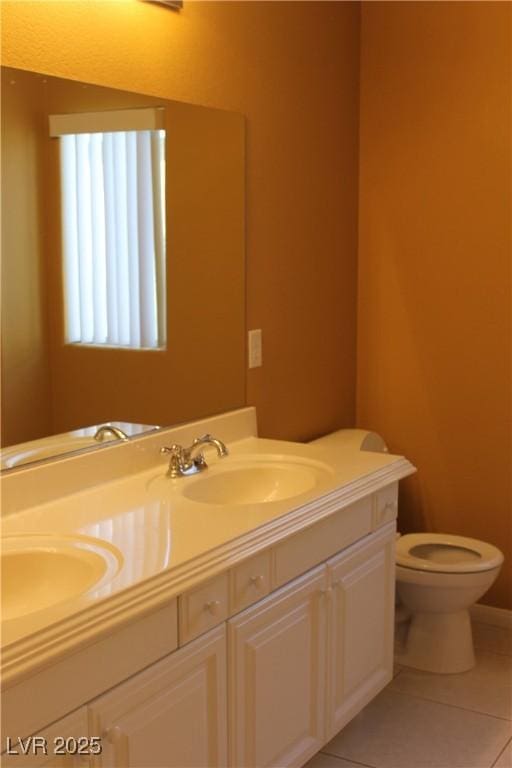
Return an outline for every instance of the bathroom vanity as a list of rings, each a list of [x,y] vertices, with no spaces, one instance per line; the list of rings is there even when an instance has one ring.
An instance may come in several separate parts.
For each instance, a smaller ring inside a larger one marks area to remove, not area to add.
[[[24,613],[14,605],[12,618],[3,616],[3,751],[10,737],[6,766],[84,765],[183,768],[187,766],[301,766],[369,702],[393,676],[394,550],[398,481],[415,470],[405,458],[359,450],[343,436],[325,446],[258,439],[254,410],[249,408],[143,437],[131,443],[18,471],[5,479],[3,540],[40,541],[51,535],[101,557],[102,546],[110,558],[102,577],[87,591]],[[230,455],[222,460],[208,453],[209,468],[197,476],[169,479],[160,447],[178,442],[184,445],[207,430],[226,442]],[[42,734],[48,752],[21,756],[18,738]],[[55,756],[55,743],[69,754]]]

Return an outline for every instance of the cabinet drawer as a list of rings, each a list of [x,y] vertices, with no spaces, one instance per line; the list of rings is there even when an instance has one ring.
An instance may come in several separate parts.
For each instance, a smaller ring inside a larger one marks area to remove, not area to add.
[[[179,599],[179,645],[184,644],[222,622],[228,617],[228,574],[223,573],[195,589],[185,593]]]
[[[230,592],[229,611],[230,615],[240,611],[268,594],[270,590],[270,552],[268,551],[256,555],[238,565],[231,571],[229,588]]]
[[[398,505],[398,483],[393,483],[374,494],[374,511],[372,527],[374,529],[393,521],[397,517]]]
[[[273,580],[272,587],[276,588],[328,558],[340,550],[348,546],[371,531],[372,517],[372,497],[367,497],[342,509],[321,521],[300,532],[276,547],[273,552]]]

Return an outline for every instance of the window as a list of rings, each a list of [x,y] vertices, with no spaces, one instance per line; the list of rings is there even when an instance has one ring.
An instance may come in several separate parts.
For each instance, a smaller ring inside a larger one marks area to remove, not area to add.
[[[63,263],[66,342],[74,344],[103,345],[137,348],[157,348],[165,346],[166,313],[165,302],[165,137],[162,108],[68,115],[55,115],[50,118],[50,135],[60,137]]]

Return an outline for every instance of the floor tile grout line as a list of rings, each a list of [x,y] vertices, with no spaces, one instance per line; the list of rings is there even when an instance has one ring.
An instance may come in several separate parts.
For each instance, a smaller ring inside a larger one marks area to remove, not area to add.
[[[502,624],[498,624],[481,621],[476,620],[471,617],[471,626],[474,627],[475,625],[489,627],[493,627],[493,629],[498,629],[503,631],[506,633],[512,634],[512,623],[509,627]]]
[[[485,626],[489,627],[490,625],[496,629],[502,630],[511,638],[510,649],[509,651],[500,651],[490,650],[484,647],[480,646],[473,636],[474,647],[475,651],[481,651],[501,656],[505,656],[512,657],[512,630],[498,625],[492,625],[482,622],[475,622],[474,619],[471,623],[473,633],[475,625]]]
[[[480,644],[478,638],[473,638],[473,645],[474,649],[480,652],[501,655],[512,656],[512,637],[510,640],[510,645],[506,651],[500,650],[496,650],[487,646],[486,643]]]
[[[497,715],[493,715],[488,713],[454,704],[441,701],[427,697],[401,691],[389,690],[389,692],[412,698],[421,700],[453,708],[459,709],[463,711],[499,720],[503,722],[512,723],[512,718],[502,717]]]
[[[486,655],[504,657],[512,659],[512,651],[510,652],[491,650],[487,648],[481,647],[477,645],[474,645],[474,649],[477,657],[479,654]],[[413,667],[408,667],[397,659],[398,654],[395,654],[394,659],[394,663],[401,665],[405,669],[410,669],[416,671],[423,671]],[[476,664],[473,668],[474,670],[478,663],[478,657],[476,660]],[[440,673],[430,672],[429,674],[438,674]],[[466,674],[464,673],[457,673],[460,674]],[[472,670],[468,670],[470,673]]]
[[[485,648],[480,647],[475,644],[474,649],[477,653],[477,655],[482,654],[486,654],[503,657],[512,658],[512,653],[501,651],[492,650]]]
[[[355,765],[360,766],[363,768],[378,768],[372,765],[355,760],[350,758],[346,758],[336,754],[328,752],[324,749],[319,751],[324,754],[346,762],[350,762]]]
[[[498,761],[512,741],[512,737],[507,740],[507,741],[495,759],[490,768],[494,768],[495,767]]]

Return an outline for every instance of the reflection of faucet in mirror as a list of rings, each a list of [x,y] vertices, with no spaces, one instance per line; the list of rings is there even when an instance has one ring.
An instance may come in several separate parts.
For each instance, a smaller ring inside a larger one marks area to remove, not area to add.
[[[106,435],[112,435],[116,438],[122,440],[127,440],[128,438],[127,434],[121,429],[117,427],[106,424],[107,425],[101,425],[97,430],[94,435],[94,440],[100,442],[104,441]]]
[[[166,453],[170,454],[170,460],[167,476],[174,478],[192,475],[209,467],[201,451],[194,457],[195,449],[200,446],[213,445],[217,451],[217,455],[221,458],[228,455],[228,450],[225,444],[221,441],[209,434],[206,434],[201,437],[195,439],[189,449],[176,444],[161,448],[161,453]]]

